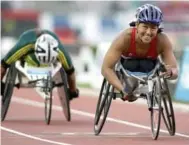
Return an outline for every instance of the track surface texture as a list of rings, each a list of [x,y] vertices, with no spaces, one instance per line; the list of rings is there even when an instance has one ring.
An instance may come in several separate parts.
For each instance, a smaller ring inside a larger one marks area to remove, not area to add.
[[[14,89],[14,91],[9,110],[6,117],[5,121],[1,122],[1,145],[11,145],[15,144],[24,145],[73,145],[134,145],[189,145],[189,111],[182,109],[175,109],[176,127],[176,136],[169,136],[162,119],[161,130],[158,140],[154,141],[151,136],[150,121],[150,113],[147,108],[147,104],[139,103],[140,99],[132,103],[124,102],[119,99],[112,101],[107,119],[103,128],[99,136],[95,136],[93,131],[94,117],[98,97],[95,95],[86,94],[81,92],[80,98],[71,101],[71,122],[67,122],[62,112],[56,91],[54,91],[52,116],[50,125],[46,125],[44,113],[44,100],[36,93],[34,89],[19,89],[21,90]],[[98,92],[94,93],[98,95]]]

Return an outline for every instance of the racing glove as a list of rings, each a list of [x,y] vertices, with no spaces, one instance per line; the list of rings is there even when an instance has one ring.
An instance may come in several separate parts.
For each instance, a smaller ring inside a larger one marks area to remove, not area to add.
[[[77,88],[76,91],[71,91],[69,88],[68,92],[69,96],[69,100],[71,100],[75,98],[78,98],[79,96],[79,90]]]
[[[125,86],[123,90],[121,92],[123,97],[121,98],[123,101],[127,101],[126,100],[130,102],[136,101],[138,98],[135,96],[134,96],[132,92],[133,92],[134,88],[133,87],[131,92],[131,88],[130,88],[127,86]]]

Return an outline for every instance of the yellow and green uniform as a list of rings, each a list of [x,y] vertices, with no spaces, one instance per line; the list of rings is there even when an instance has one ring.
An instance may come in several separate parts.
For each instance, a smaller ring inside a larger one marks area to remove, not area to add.
[[[42,67],[42,66],[38,60],[36,58],[34,54],[34,50],[35,44],[36,41],[39,36],[40,35],[44,33],[46,34],[50,34],[52,36],[57,40],[59,44],[58,45],[59,50],[58,51],[58,59],[62,64],[66,72],[73,71],[74,68],[70,57],[68,53],[65,49],[63,45],[60,41],[56,34],[50,31],[46,30],[31,29],[24,32],[20,37],[18,41],[15,46],[11,49],[3,59],[1,64],[5,65],[7,68],[11,64],[18,60],[20,60],[22,59],[30,65],[35,66]]]

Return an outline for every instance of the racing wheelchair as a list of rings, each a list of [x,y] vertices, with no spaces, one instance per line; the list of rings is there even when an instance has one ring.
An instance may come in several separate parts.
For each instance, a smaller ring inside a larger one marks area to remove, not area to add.
[[[161,121],[161,117],[163,117],[164,122],[167,129],[170,135],[173,136],[175,133],[175,120],[174,111],[170,94],[166,78],[160,75],[160,72],[164,72],[165,70],[164,64],[158,59],[154,69],[148,73],[134,72],[132,72],[124,68],[120,60],[115,67],[115,71],[117,75],[121,82],[125,82],[124,81],[126,77],[131,77],[136,79],[137,81],[137,87],[133,90],[133,94],[139,98],[144,98],[147,102],[149,112],[150,110],[151,124],[152,138],[156,141],[159,135]],[[115,100],[117,98],[123,97],[123,94],[115,91],[115,88],[104,78],[101,88],[98,101],[97,104],[94,122],[94,131],[95,135],[99,135],[103,127],[107,117],[112,100],[112,99]]]
[[[52,107],[53,97],[53,90],[56,86],[58,88],[57,89],[60,101],[64,115],[67,121],[71,121],[70,104],[69,99],[68,86],[67,77],[65,71],[60,63],[52,64],[50,66],[46,67],[38,68],[40,67],[34,67],[23,61],[19,60],[12,64],[11,65],[7,71],[5,78],[5,82],[4,91],[2,97],[1,117],[1,121],[4,121],[9,108],[14,88],[14,87],[21,88],[36,88],[37,92],[44,98],[44,106],[45,121],[47,125],[49,125],[51,120]],[[24,77],[28,78],[26,79],[29,81],[23,81],[26,80]],[[17,82],[15,81],[18,80]]]

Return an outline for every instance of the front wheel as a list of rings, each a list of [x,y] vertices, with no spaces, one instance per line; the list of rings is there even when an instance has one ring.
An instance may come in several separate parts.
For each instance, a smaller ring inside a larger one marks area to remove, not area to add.
[[[47,125],[49,125],[51,120],[52,108],[52,93],[53,95],[52,90],[53,92],[52,79],[50,75],[47,80],[47,87],[44,93],[45,93],[45,120]]]
[[[158,140],[157,139],[159,135],[159,133],[161,122],[161,116],[162,112],[161,101],[162,96],[161,95],[160,84],[160,80],[158,77],[154,83],[153,90],[151,98],[151,110],[150,108],[151,114],[151,125],[152,137],[154,140]]]

